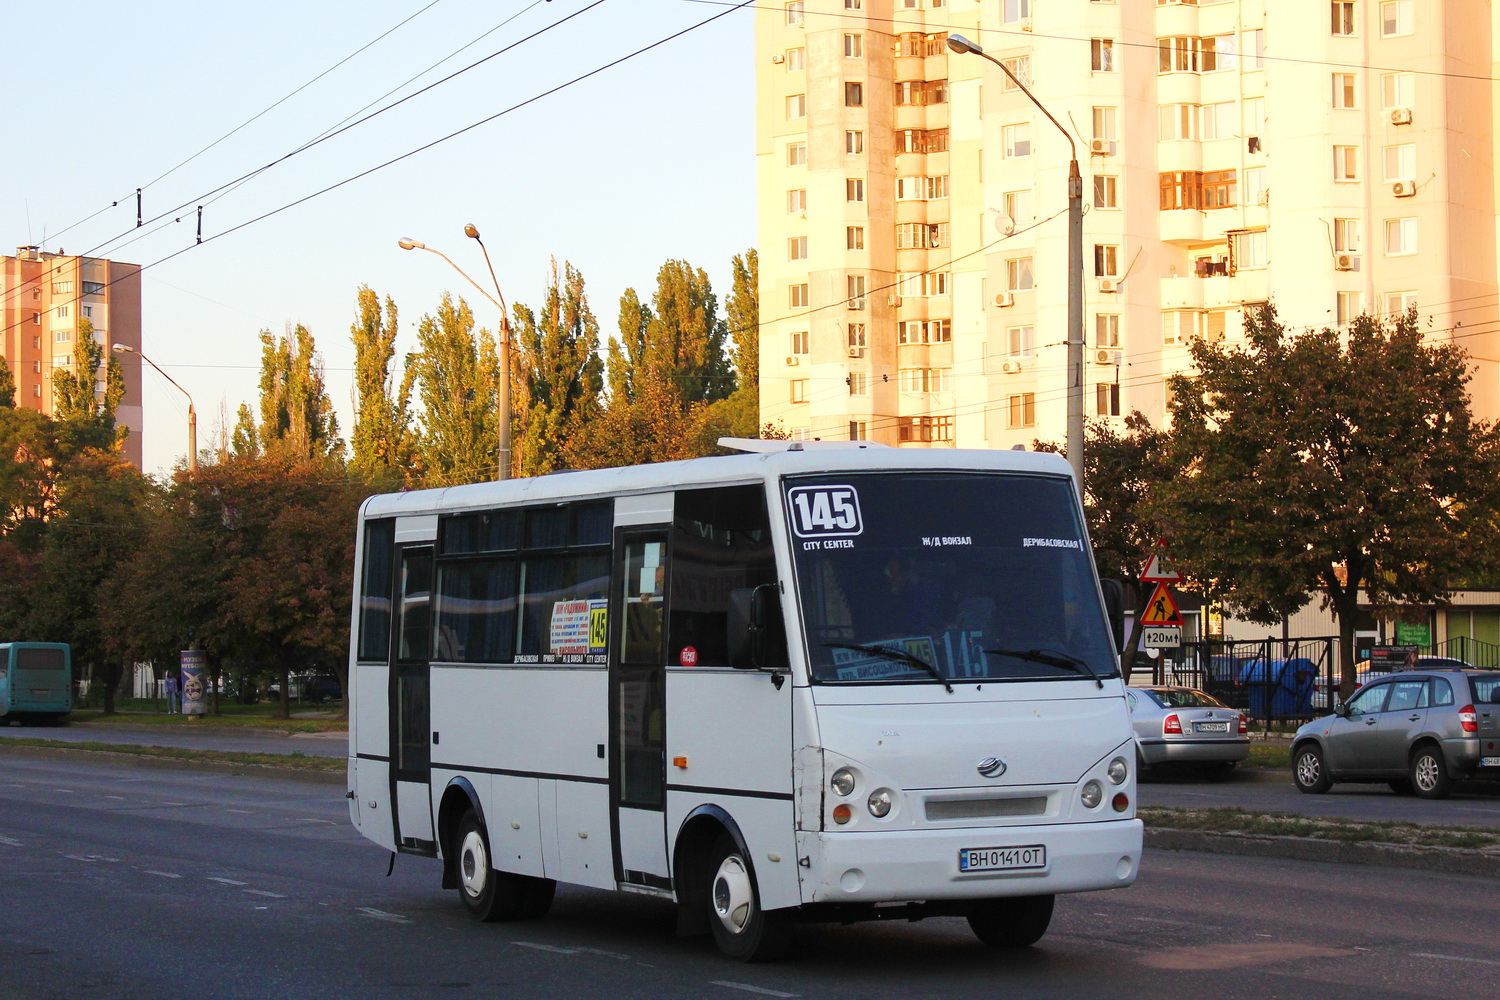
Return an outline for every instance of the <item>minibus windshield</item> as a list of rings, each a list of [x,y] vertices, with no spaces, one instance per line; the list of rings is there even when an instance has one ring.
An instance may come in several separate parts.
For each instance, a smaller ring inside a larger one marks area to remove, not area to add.
[[[1119,674],[1087,546],[1068,479],[1053,476],[907,471],[788,479],[785,493],[809,663],[814,682],[958,684],[1024,680],[1097,680]]]

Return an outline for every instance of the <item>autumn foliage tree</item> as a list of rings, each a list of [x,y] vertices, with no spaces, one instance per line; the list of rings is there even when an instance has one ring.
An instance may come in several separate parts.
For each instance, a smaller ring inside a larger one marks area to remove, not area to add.
[[[592,440],[602,413],[603,364],[599,356],[599,324],[588,303],[581,272],[566,262],[560,271],[554,259],[544,302],[537,313],[518,302],[514,307],[512,366],[513,406],[517,418],[512,441],[518,475],[529,476],[587,464]]]

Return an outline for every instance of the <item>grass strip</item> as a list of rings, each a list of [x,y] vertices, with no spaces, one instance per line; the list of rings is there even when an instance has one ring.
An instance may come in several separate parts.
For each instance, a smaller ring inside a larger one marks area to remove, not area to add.
[[[0,749],[11,745],[53,749],[116,753],[142,758],[163,759],[190,762],[202,762],[287,769],[312,772],[341,772],[348,766],[345,758],[307,755],[300,752],[284,754],[248,753],[95,742],[75,742],[30,738],[0,739]]]
[[[75,710],[69,717],[70,722],[92,726],[129,725],[143,725],[194,728],[213,728],[250,729],[296,733],[341,732],[347,731],[347,720],[331,719],[281,718],[269,715],[250,714],[189,716],[167,713],[130,712],[107,715],[97,710]]]
[[[1143,807],[1137,813],[1148,827],[1189,831],[1266,836],[1300,837],[1354,843],[1373,843],[1422,847],[1459,848],[1500,851],[1500,830],[1380,821],[1360,821],[1338,818],[1311,817],[1284,813],[1262,813],[1234,807],[1192,810],[1163,807]]]

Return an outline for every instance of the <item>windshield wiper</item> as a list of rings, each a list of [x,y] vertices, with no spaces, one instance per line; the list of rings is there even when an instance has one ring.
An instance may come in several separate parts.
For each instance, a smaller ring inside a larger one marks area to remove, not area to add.
[[[1096,686],[1102,690],[1102,679],[1085,660],[1061,651],[996,649],[984,649],[985,653],[989,654],[1011,656],[1028,661],[1041,663],[1062,668],[1072,669],[1078,672],[1085,672],[1096,681]]]
[[[824,642],[823,646],[833,648],[847,649],[884,657],[906,663],[923,669],[941,682],[948,693],[954,693],[948,680],[935,665],[905,650],[882,646],[839,642]]]

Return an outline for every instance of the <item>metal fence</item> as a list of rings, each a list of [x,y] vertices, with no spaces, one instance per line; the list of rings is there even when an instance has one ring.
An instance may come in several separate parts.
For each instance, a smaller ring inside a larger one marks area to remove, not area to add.
[[[1184,685],[1205,691],[1230,706],[1245,711],[1248,718],[1263,725],[1274,723],[1299,723],[1325,713],[1335,704],[1338,681],[1337,637],[1247,640],[1206,639],[1185,643],[1176,650],[1163,650],[1163,655],[1152,664],[1151,683]],[[1141,682],[1141,667],[1132,674],[1135,682]]]

